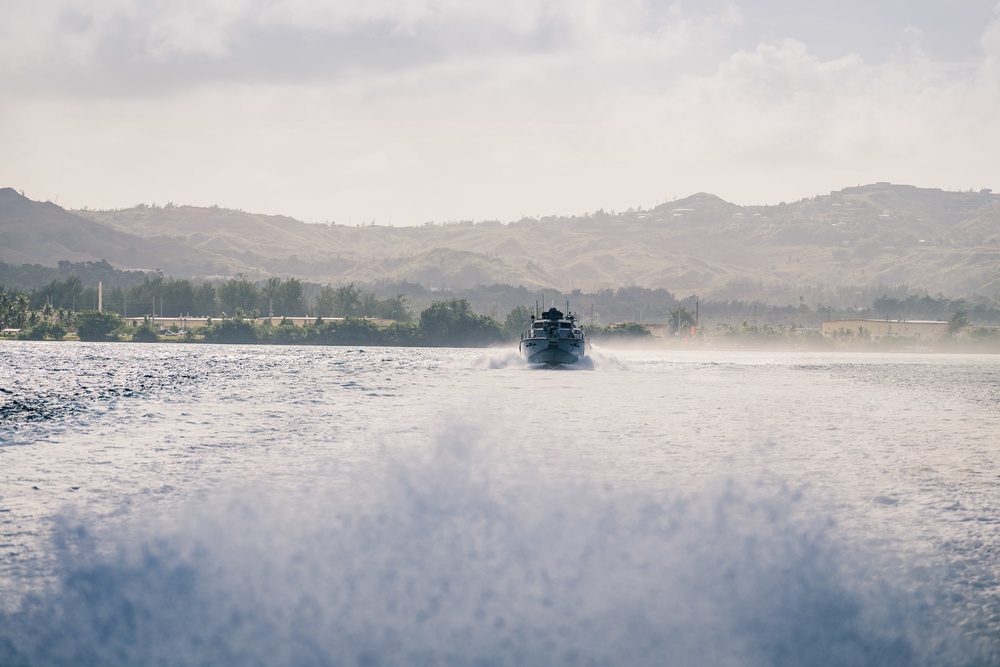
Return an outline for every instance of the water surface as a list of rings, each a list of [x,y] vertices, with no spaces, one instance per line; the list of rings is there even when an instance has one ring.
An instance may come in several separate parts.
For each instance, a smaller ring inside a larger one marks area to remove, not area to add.
[[[509,350],[152,345],[3,342],[0,351],[0,664],[57,665],[202,664],[319,665],[390,664],[955,665],[1000,663],[1000,363],[992,356],[600,351],[581,369],[527,367]]]

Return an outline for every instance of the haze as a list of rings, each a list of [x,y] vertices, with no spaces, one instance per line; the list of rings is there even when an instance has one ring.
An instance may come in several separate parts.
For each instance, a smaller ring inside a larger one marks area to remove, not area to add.
[[[142,202],[224,206],[321,222],[409,225],[431,221],[500,219],[646,207],[704,190],[741,204],[774,204],[861,183],[888,181],[949,189],[999,187],[1000,6],[993,0],[802,3],[783,0],[690,3],[643,0],[544,1],[369,0],[364,2],[181,0],[167,3],[136,0],[4,0],[0,8],[0,184],[68,208],[117,208]]]

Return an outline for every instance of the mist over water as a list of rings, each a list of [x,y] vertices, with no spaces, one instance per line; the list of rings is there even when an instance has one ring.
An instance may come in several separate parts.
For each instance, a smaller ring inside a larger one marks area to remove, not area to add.
[[[4,405],[75,402],[72,410],[51,409],[46,416],[11,408],[0,420],[0,665],[721,665],[1000,665],[1000,496],[994,447],[998,368],[992,359],[595,352],[590,368],[568,372],[529,366],[507,351],[64,345],[40,348],[25,344],[6,357]]]
[[[843,548],[830,521],[805,520],[797,512],[799,493],[724,479],[688,496],[623,492],[564,482],[525,467],[503,480],[493,474],[497,456],[478,445],[475,429],[457,428],[441,435],[426,458],[395,455],[362,471],[347,485],[324,485],[322,475],[290,493],[256,486],[205,497],[190,505],[179,525],[141,516],[109,532],[73,516],[60,521],[54,537],[59,564],[50,589],[3,619],[1,664],[69,665],[204,664],[220,665],[590,665],[915,665],[970,664],[973,654],[909,591],[916,581],[879,582],[864,555]]]

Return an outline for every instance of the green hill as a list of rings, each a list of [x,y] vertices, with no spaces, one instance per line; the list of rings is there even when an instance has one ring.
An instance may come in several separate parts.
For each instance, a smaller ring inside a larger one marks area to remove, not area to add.
[[[488,223],[435,224],[409,228],[328,226],[226,209],[183,206],[139,207],[110,211],[66,211],[50,203],[31,202],[10,189],[0,190],[0,262],[54,265],[60,260],[83,261],[105,259],[120,268],[161,270],[178,278],[242,273],[253,279],[279,275],[332,283],[404,280],[438,288],[504,283],[544,288],[592,290],[637,285],[724,299],[766,298],[793,302],[798,291],[811,285],[848,290],[861,286],[904,285],[950,296],[977,294],[995,297],[1000,291],[1000,197],[988,192],[952,192],[883,183],[850,188],[797,202],[766,206],[738,206],[705,192],[645,210]]]

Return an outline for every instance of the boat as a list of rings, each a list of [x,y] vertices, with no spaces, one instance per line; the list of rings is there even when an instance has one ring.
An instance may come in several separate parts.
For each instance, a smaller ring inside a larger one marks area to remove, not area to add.
[[[519,346],[520,356],[530,363],[542,363],[552,366],[576,363],[585,358],[589,350],[589,344],[582,329],[577,323],[575,315],[571,313],[564,314],[554,307],[537,316],[533,315],[530,329],[522,334]]]

